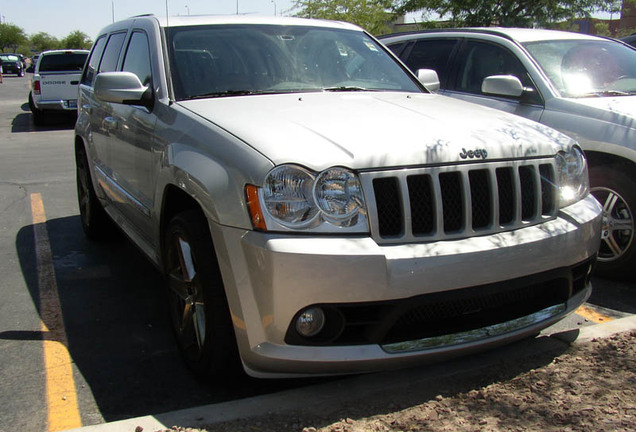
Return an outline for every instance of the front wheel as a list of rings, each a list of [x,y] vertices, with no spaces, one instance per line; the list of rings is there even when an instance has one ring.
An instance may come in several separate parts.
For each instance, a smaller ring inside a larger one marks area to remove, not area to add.
[[[200,377],[210,380],[226,379],[239,371],[240,362],[233,327],[222,280],[206,219],[200,212],[191,210],[179,214],[171,220],[168,226],[164,243],[164,271],[167,279],[168,303],[173,327],[180,350],[187,365]]]
[[[590,168],[591,192],[603,207],[601,239],[596,270],[596,274],[613,279],[632,279],[636,274],[636,245],[634,241],[635,228],[634,223],[634,216],[636,212],[636,181],[615,167],[605,166],[599,166]]]

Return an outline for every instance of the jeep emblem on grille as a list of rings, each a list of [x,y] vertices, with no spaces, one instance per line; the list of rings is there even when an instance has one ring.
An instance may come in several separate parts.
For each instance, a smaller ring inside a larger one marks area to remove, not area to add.
[[[487,150],[485,149],[466,150],[465,148],[462,148],[462,153],[461,151],[459,155],[462,159],[471,158],[478,158],[486,159],[488,155]]]

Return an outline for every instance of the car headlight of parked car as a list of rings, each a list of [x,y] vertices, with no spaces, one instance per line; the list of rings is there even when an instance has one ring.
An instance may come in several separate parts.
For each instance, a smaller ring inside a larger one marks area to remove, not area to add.
[[[248,199],[248,205],[255,228],[270,231],[281,231],[300,230],[322,232],[340,232],[344,229],[354,233],[368,232],[367,211],[361,184],[357,174],[345,168],[335,167],[316,173],[296,165],[287,164],[276,167],[268,173],[262,187],[248,186],[246,190]]]
[[[587,162],[583,152],[578,146],[571,146],[568,151],[559,152],[556,157],[557,176],[560,194],[560,208],[565,207],[574,203],[582,199],[588,195],[589,191],[589,180],[588,175]]]

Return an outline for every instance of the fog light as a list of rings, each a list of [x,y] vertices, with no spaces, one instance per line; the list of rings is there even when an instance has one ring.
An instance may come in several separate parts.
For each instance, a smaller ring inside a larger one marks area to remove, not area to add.
[[[296,329],[299,334],[305,337],[309,337],[314,336],[322,330],[325,320],[325,315],[322,309],[317,307],[311,307],[302,312],[298,318],[296,324]]]

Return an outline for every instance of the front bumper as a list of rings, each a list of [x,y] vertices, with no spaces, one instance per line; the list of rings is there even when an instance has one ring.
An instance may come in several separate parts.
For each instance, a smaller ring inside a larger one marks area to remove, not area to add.
[[[380,246],[368,237],[313,237],[260,233],[211,224],[242,360],[248,373],[253,376],[271,377],[362,372],[411,365],[488,348],[535,334],[575,310],[590,295],[589,270],[599,245],[601,208],[591,196],[559,212],[558,218],[542,224],[482,237],[422,244]],[[551,273],[570,279],[569,294],[557,305],[549,305],[526,316],[485,325],[470,332],[460,331],[414,340],[385,343],[325,344],[311,345],[289,344],[288,333],[295,316],[302,309],[311,305],[389,304],[451,293],[471,292],[473,287],[504,286],[500,282],[528,280],[531,287],[549,282]],[[584,274],[575,288],[570,274],[582,270]]]

